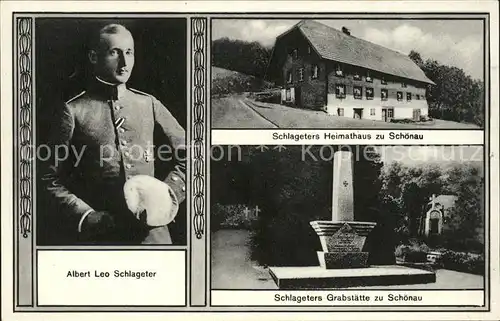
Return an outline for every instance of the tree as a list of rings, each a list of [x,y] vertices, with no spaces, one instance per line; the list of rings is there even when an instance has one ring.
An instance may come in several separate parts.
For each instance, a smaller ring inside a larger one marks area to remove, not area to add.
[[[409,58],[413,61],[420,67],[422,66],[424,62],[419,53],[413,50],[411,50],[409,54]]]
[[[433,194],[449,194],[458,196],[455,204],[449,211],[445,220],[442,237],[433,241],[453,250],[480,251],[484,250],[484,180],[481,163],[454,163],[443,165],[428,164],[413,166],[409,166],[396,162],[385,165],[381,173],[382,187],[380,191],[380,202],[387,218],[393,222],[393,227],[399,238],[398,243],[404,243],[413,238],[422,238],[419,234],[419,223],[426,211],[429,198]]]
[[[238,40],[232,40],[228,38],[223,38],[212,41],[212,65],[218,67],[240,72],[244,74],[255,76],[259,78],[264,78],[266,70],[271,54],[271,49],[263,46],[257,42],[249,42]]]
[[[396,224],[395,228],[402,234],[401,237],[405,236],[409,238],[414,237],[418,237],[419,225],[422,216],[425,212],[425,207],[431,195],[441,193],[443,184],[441,170],[438,165],[431,164],[409,167],[397,162],[389,164],[381,173],[382,186],[380,198],[387,205],[392,208],[393,212],[391,214]]]
[[[450,218],[444,231],[446,245],[451,248],[457,250],[474,250],[480,252],[484,251],[484,178],[479,168],[471,163],[454,166],[446,171],[446,177],[447,187],[448,191],[458,196],[454,206],[449,213]]]

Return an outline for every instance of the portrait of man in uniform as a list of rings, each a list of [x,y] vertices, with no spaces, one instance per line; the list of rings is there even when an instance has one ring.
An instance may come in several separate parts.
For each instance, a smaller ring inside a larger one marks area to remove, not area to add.
[[[132,32],[120,23],[107,23],[89,33],[86,54],[88,61],[88,74],[83,85],[83,91],[53,108],[46,136],[51,157],[41,163],[40,190],[47,208],[36,219],[42,223],[40,230],[50,243],[112,245],[167,244],[181,244],[186,241],[173,238],[169,230],[176,221],[185,221],[186,212],[184,203],[186,196],[186,152],[185,131],[168,107],[153,95],[136,89],[128,84],[136,65],[136,44]],[[158,172],[158,164],[166,165]]]

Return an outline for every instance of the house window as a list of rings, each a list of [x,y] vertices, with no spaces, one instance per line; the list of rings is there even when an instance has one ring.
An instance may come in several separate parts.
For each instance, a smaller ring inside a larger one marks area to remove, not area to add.
[[[292,54],[293,59],[297,59],[298,57],[298,49],[293,49]]]
[[[407,84],[403,82],[404,83],[401,83],[402,88],[407,88]]]
[[[394,109],[390,108],[388,109],[387,110],[387,117],[389,118],[393,118],[394,116]]]
[[[344,116],[344,108],[338,108],[338,116]]]
[[[341,64],[336,64],[335,67],[335,75],[339,77],[343,77],[344,75],[343,68]]]
[[[291,89],[289,88],[287,89],[286,90],[286,101],[291,101]]]
[[[411,101],[412,99],[412,94],[410,93],[406,93],[406,97],[407,101]]]
[[[318,65],[313,65],[312,70],[312,79],[317,79],[318,77],[319,72],[319,68]]]
[[[339,98],[345,98],[346,96],[346,86],[343,84],[336,84],[336,97]]]
[[[367,71],[366,74],[366,82],[373,82],[373,80],[369,71]]]
[[[397,94],[397,99],[398,101],[402,101],[403,99],[403,92],[398,91]]]
[[[293,81],[293,76],[291,71],[288,71],[287,76],[287,83],[292,83]]]
[[[367,87],[366,90],[366,99],[368,100],[372,100],[374,97],[374,89],[370,87]]]
[[[420,95],[418,94],[416,94],[416,100],[420,100]]]
[[[308,46],[308,54],[311,54],[311,48],[312,47]]]
[[[355,72],[353,76],[354,80],[361,80],[361,75],[357,72]]]
[[[298,71],[298,79],[299,81],[303,81],[304,79],[304,68],[299,68]]]
[[[371,108],[370,110],[370,114],[371,116],[375,116],[375,108]]]
[[[382,89],[381,92],[381,100],[385,101],[388,100],[388,90],[386,89]]]
[[[353,89],[353,95],[355,99],[362,99],[362,87],[356,86]]]
[[[387,81],[384,75],[383,77],[382,75],[381,80],[381,84],[386,85],[387,83]]]

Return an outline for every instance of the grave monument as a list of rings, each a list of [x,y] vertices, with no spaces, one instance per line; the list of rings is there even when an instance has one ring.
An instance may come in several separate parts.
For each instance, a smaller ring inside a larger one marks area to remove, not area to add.
[[[345,268],[354,268],[367,267],[369,252],[362,252],[366,238],[376,225],[376,223],[370,222],[358,222],[354,220],[353,180],[352,171],[352,153],[349,151],[337,151],[334,155],[333,184],[332,211],[332,221],[317,221],[309,222],[319,236],[323,251],[318,252],[318,258],[321,266],[326,269]]]
[[[429,283],[435,282],[435,272],[395,265],[385,266],[368,266],[369,253],[362,250],[367,237],[372,230],[376,226],[376,222],[360,222],[355,220],[354,209],[353,169],[352,151],[337,151],[334,155],[333,168],[332,217],[331,221],[311,221],[311,225],[319,237],[323,251],[317,251],[319,266],[303,267],[270,267],[269,272],[280,289],[329,288],[382,285]]]

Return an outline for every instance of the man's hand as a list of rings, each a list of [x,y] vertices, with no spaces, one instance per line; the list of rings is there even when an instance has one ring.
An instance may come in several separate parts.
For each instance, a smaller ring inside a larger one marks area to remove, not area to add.
[[[83,240],[93,241],[98,240],[104,237],[113,230],[115,226],[113,217],[109,213],[105,211],[93,211],[86,216],[82,224],[81,231],[81,236]]]

